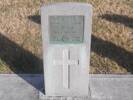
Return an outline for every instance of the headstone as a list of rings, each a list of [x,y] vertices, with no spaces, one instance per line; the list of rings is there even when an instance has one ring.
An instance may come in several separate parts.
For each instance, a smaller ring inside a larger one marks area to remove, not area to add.
[[[41,12],[42,32],[43,37],[44,63],[44,67],[45,87],[45,92],[47,96],[87,96],[89,92],[88,87],[89,83],[88,82],[89,64],[90,60],[90,50],[91,34],[92,14],[92,7],[90,4],[78,3],[56,3],[58,4],[45,5],[41,7]]]

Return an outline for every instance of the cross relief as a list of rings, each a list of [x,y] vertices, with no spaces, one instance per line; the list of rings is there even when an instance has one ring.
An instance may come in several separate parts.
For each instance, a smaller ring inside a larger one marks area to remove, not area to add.
[[[79,60],[71,60],[70,57],[71,53],[69,49],[64,49],[63,52],[63,59],[61,60],[55,60],[54,59],[53,64],[57,66],[61,65],[63,69],[63,87],[68,89],[69,87],[70,89],[70,69],[71,67],[79,64]]]

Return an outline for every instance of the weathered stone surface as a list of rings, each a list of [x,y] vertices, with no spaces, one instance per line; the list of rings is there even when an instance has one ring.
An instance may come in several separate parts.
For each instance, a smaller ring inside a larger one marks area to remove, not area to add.
[[[90,83],[91,97],[95,100],[95,99],[98,100],[132,100],[133,98],[133,76],[131,75],[92,75],[91,80],[90,78],[91,85]]]
[[[41,75],[22,75],[8,74],[2,75],[4,74],[0,75],[0,100],[38,100],[38,93],[41,86],[42,88],[42,84],[43,82],[40,76]]]
[[[87,96],[89,92],[88,87],[88,73],[90,58],[89,60],[90,54],[90,46],[91,36],[92,16],[92,7],[90,4],[82,3],[56,3],[58,4],[45,5],[41,7],[41,19],[42,33],[43,39],[44,61],[45,87],[46,95],[59,96]]]
[[[49,97],[43,94],[41,91],[43,87],[43,75],[17,75],[11,74],[7,75],[0,74],[0,100],[128,100],[132,100],[133,96],[133,75],[90,75],[90,89],[89,89],[91,93],[90,98],[88,94],[88,99],[87,97],[81,98],[83,97],[72,97],[74,98],[69,97],[65,98],[67,97]]]

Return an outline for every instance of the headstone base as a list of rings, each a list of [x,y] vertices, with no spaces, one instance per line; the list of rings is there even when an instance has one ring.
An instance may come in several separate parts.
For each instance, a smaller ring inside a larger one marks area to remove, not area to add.
[[[81,97],[82,96],[78,97],[79,96],[75,97],[77,96],[73,97],[57,96],[47,96],[40,92],[39,95],[40,100],[93,100],[89,97],[91,96]]]

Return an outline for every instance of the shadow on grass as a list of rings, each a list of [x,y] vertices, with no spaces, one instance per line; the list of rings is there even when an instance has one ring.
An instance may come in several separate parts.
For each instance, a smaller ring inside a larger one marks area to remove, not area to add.
[[[128,72],[132,73],[133,75],[133,52],[130,52],[121,47],[117,46],[114,44],[110,42],[102,40],[102,39],[95,37],[97,36],[92,35],[92,39],[91,50],[93,51],[99,55],[100,55],[104,57],[108,57],[110,59],[114,61],[119,65],[128,70]],[[133,19],[131,18],[125,17],[127,16],[115,15],[111,15],[105,14],[107,15],[104,15],[101,17],[111,21],[122,23],[126,25],[126,26],[133,27]],[[40,20],[40,16],[36,16],[36,15],[34,16],[29,16],[31,17],[30,20],[36,22],[37,18],[39,21],[36,23],[41,24]],[[33,19],[36,18],[35,20]]]
[[[42,63],[42,59],[39,58],[34,55],[30,52],[24,49],[12,41],[8,39],[8,38],[1,34],[0,35],[0,58],[7,63],[14,72],[17,73],[22,74],[20,73],[30,74],[34,73],[32,74],[42,73],[43,71]]]
[[[43,73],[43,66],[42,59],[39,58],[34,55],[30,52],[24,49],[6,37],[4,35],[0,34],[0,59],[7,63],[8,64],[10,68],[13,72],[17,74],[22,78],[32,85],[36,88],[38,89],[38,86],[37,85],[32,83],[32,81],[28,78],[26,78],[19,74],[38,74]]]
[[[119,65],[126,69],[128,69],[126,70],[132,74],[133,74],[133,52],[130,52],[121,47],[118,46],[108,41],[106,41],[96,37],[97,36],[92,35],[92,41],[91,50],[98,54],[99,55],[101,55],[103,57],[107,57],[112,60],[114,61]]]
[[[28,16],[28,19],[38,24],[41,24],[41,19],[40,15],[34,15],[32,16]]]
[[[131,18],[127,16],[115,14],[105,14],[98,17],[101,17],[99,18],[105,19],[111,22],[119,23],[123,24],[128,27],[133,28],[133,18]]]

